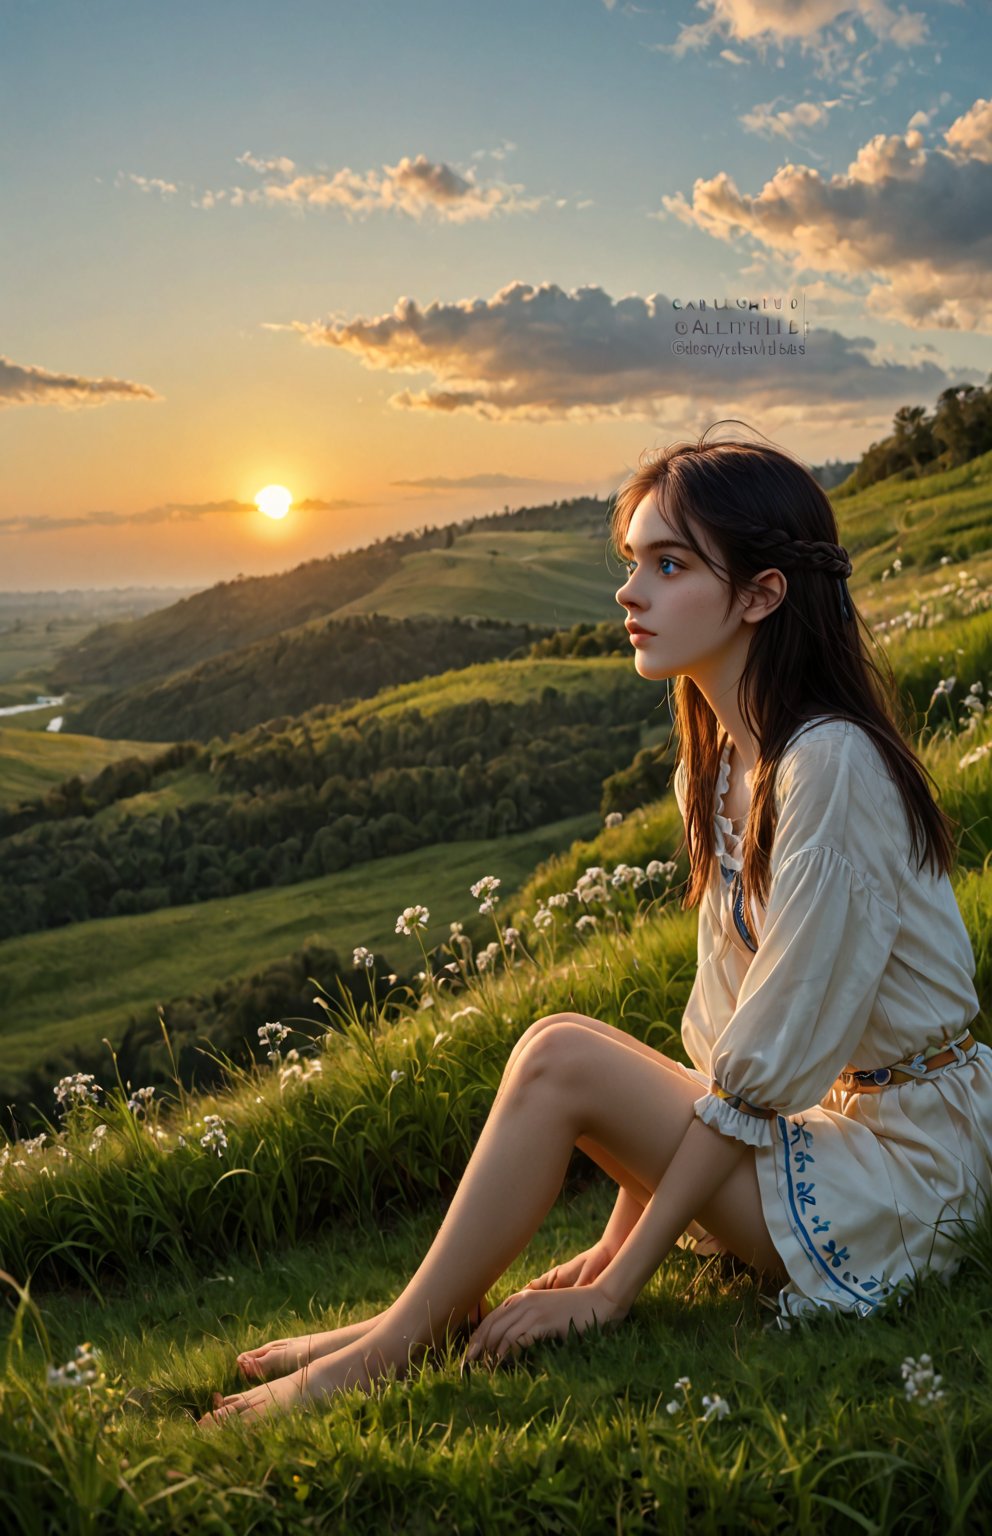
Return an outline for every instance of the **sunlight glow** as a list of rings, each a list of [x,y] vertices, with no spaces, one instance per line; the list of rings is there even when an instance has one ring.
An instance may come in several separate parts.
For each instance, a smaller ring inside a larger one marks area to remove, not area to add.
[[[267,516],[273,519],[280,519],[285,518],[293,499],[291,492],[283,486],[272,484],[264,487],[256,495],[254,499],[259,510]]]

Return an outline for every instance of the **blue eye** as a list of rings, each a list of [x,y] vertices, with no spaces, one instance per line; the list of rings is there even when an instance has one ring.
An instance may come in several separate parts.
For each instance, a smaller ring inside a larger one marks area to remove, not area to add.
[[[622,562],[623,567],[629,579],[638,562],[631,560],[627,560]],[[677,563],[670,557],[661,556],[659,559],[659,570],[662,565],[667,564],[678,568]]]

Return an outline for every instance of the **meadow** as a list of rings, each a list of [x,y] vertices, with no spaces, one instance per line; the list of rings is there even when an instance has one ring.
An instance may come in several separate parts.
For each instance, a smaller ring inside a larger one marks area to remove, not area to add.
[[[458,844],[438,851],[452,877],[437,905],[441,864],[410,866],[389,910],[342,906],[339,931],[358,963],[386,926],[423,968],[420,988],[388,1009],[314,991],[328,1028],[316,1045],[290,1033],[253,1069],[229,1066],[223,1086],[210,1096],[127,1090],[109,1070],[95,1081],[68,1080],[46,1133],[0,1148],[0,1282],[5,1300],[0,1381],[0,1529],[14,1533],[316,1531],[768,1532],[975,1533],[989,1528],[992,1466],[992,1210],[962,1236],[960,1268],[948,1279],[922,1272],[904,1296],[866,1320],[823,1315],[782,1327],[773,1296],[745,1266],[680,1245],[665,1258],[619,1329],[534,1345],[500,1364],[463,1372],[459,1340],[369,1392],[347,1391],[322,1410],[198,1430],[213,1393],[239,1390],[235,1353],[276,1336],[359,1321],[386,1307],[416,1268],[439,1225],[488,1114],[511,1046],[536,1017],[571,1009],[609,1021],[683,1061],[679,1021],[694,973],[697,913],[679,909],[678,813],[669,794],[507,876],[488,912],[470,889],[495,871],[495,852]],[[992,985],[992,725],[992,624],[986,548],[990,454],[946,487],[934,476],[941,536],[919,486],[885,485],[839,506],[849,549],[865,538],[864,584],[851,586],[920,718],[912,740],[961,833],[953,885],[973,947],[981,1010],[972,1030],[986,1044]],[[616,1189],[576,1150],[555,1209],[488,1296],[492,1304],[600,1237]],[[487,945],[458,930],[483,915],[492,925]],[[394,926],[406,907],[429,909],[406,935]],[[259,900],[260,946],[273,940]],[[106,942],[98,959],[112,971],[116,949]],[[33,938],[71,942],[72,929]]]
[[[109,1079],[73,1096],[41,1144],[8,1148],[0,1188],[0,1242],[8,1303],[5,1369],[0,1383],[0,1520],[11,1531],[396,1529],[601,1531],[757,1530],[978,1531],[988,1518],[991,1224],[974,1227],[951,1285],[923,1273],[903,1301],[866,1321],[823,1316],[782,1329],[756,1276],[730,1260],[673,1249],[617,1331],[534,1345],[514,1360],[463,1375],[457,1340],[399,1378],[338,1396],[326,1410],[203,1432],[194,1425],[215,1391],[238,1390],[235,1353],[271,1336],[368,1318],[393,1298],[428,1246],[484,1121],[512,1043],[535,1017],[569,1008],[613,1021],[661,1049],[680,1056],[679,1023],[694,964],[695,914],[678,910],[669,861],[639,871],[625,856],[641,835],[635,814],[544,865],[508,911],[492,910],[494,940],[474,953],[451,932],[444,949],[466,983],[451,997],[435,982],[388,1024],[371,1005],[332,1023],[317,1055],[292,1054],[291,1035],[266,1067],[238,1073],[211,1099],[131,1100]],[[576,1151],[559,1203],[489,1297],[491,1303],[599,1236],[610,1210],[609,1186]],[[942,787],[989,809],[992,741],[976,709],[935,729],[921,754]],[[973,858],[954,880],[975,951],[985,1040],[992,882]],[[576,928],[577,882],[597,865],[611,878]],[[424,946],[416,925],[405,942]]]

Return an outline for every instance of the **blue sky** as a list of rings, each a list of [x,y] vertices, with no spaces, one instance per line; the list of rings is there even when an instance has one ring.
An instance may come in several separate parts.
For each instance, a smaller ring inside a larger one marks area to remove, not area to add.
[[[643,450],[738,416],[811,463],[854,456],[887,432],[900,404],[933,405],[941,388],[987,378],[992,317],[992,104],[987,99],[992,13],[983,0],[890,5],[884,0],[722,0],[645,6],[554,0],[503,4],[300,3],[1,0],[4,218],[0,238],[0,446],[7,471],[0,494],[0,586],[9,589],[211,581],[282,568],[398,530],[537,500],[612,490]],[[726,301],[725,327],[739,298],[770,306],[753,314],[782,322],[772,300],[801,302],[803,353],[768,352],[769,332],[735,338],[766,351],[731,354],[719,312],[675,311],[673,303]],[[296,503],[282,523],[261,516],[253,496],[269,482],[290,487]]]

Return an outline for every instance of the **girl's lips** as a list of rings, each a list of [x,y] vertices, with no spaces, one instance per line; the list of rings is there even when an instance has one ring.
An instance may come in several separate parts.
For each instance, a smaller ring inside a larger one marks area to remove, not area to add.
[[[630,632],[630,642],[635,645],[639,642],[643,642],[655,636],[650,632],[641,630]]]

